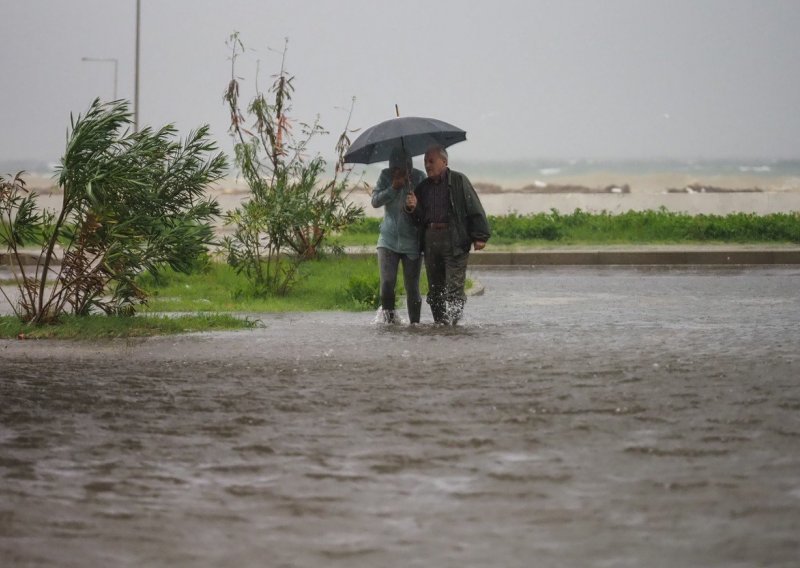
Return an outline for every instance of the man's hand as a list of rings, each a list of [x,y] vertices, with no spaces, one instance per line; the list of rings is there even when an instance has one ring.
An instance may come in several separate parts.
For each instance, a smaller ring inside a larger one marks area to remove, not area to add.
[[[417,205],[417,199],[415,193],[412,191],[407,195],[406,200],[405,207],[408,212],[413,212]]]
[[[484,249],[486,245],[486,241],[474,241],[473,246],[474,246],[474,250],[477,251]]]

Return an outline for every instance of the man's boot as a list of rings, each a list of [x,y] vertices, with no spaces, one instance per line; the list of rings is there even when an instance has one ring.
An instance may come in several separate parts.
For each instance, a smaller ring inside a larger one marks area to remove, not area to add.
[[[444,302],[431,302],[430,305],[433,318],[435,323],[446,324],[448,323],[447,311]]]

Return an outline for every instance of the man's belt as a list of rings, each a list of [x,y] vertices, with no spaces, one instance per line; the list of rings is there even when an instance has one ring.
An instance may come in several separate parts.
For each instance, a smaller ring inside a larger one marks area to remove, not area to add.
[[[434,230],[444,230],[448,228],[448,223],[428,223],[427,228]]]

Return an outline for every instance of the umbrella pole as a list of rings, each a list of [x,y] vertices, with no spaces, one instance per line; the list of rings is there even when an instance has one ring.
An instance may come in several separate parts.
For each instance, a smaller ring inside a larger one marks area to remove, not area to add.
[[[401,142],[401,147],[405,155],[406,151],[404,143],[404,138],[402,137],[400,138]],[[396,103],[395,105],[396,115],[398,118],[400,117],[399,108],[398,104]],[[411,171],[407,172],[407,184],[410,185],[410,179]],[[412,189],[412,194],[413,192],[413,187]]]
[[[402,136],[400,137],[401,143],[401,147],[405,156],[406,152],[404,141],[404,138]],[[410,185],[410,177],[411,173],[412,172],[408,171],[406,172],[407,178],[407,185]],[[399,119],[400,114],[399,113],[399,106],[395,103],[396,114]],[[413,189],[412,187],[412,191],[413,193]]]
[[[401,148],[402,148],[404,155],[406,152],[405,146],[404,142],[404,139],[401,135],[400,141],[401,139]],[[396,103],[395,105],[396,115],[398,118],[400,117],[399,108],[398,104]],[[407,173],[407,180],[406,182],[409,187],[410,185],[410,177],[411,173],[409,170]],[[413,186],[409,192],[413,194],[414,190]]]

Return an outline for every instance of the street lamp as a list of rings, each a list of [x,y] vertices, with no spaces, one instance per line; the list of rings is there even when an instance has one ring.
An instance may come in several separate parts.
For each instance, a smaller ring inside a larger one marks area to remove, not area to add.
[[[81,61],[88,62],[108,62],[113,63],[114,67],[114,79],[113,100],[117,100],[117,94],[118,72],[118,60],[115,58],[102,58],[82,57]]]
[[[134,92],[134,132],[138,132],[139,118],[139,80],[140,58],[140,31],[141,9],[141,4],[140,0],[136,0],[136,14],[135,37],[135,69]]]

